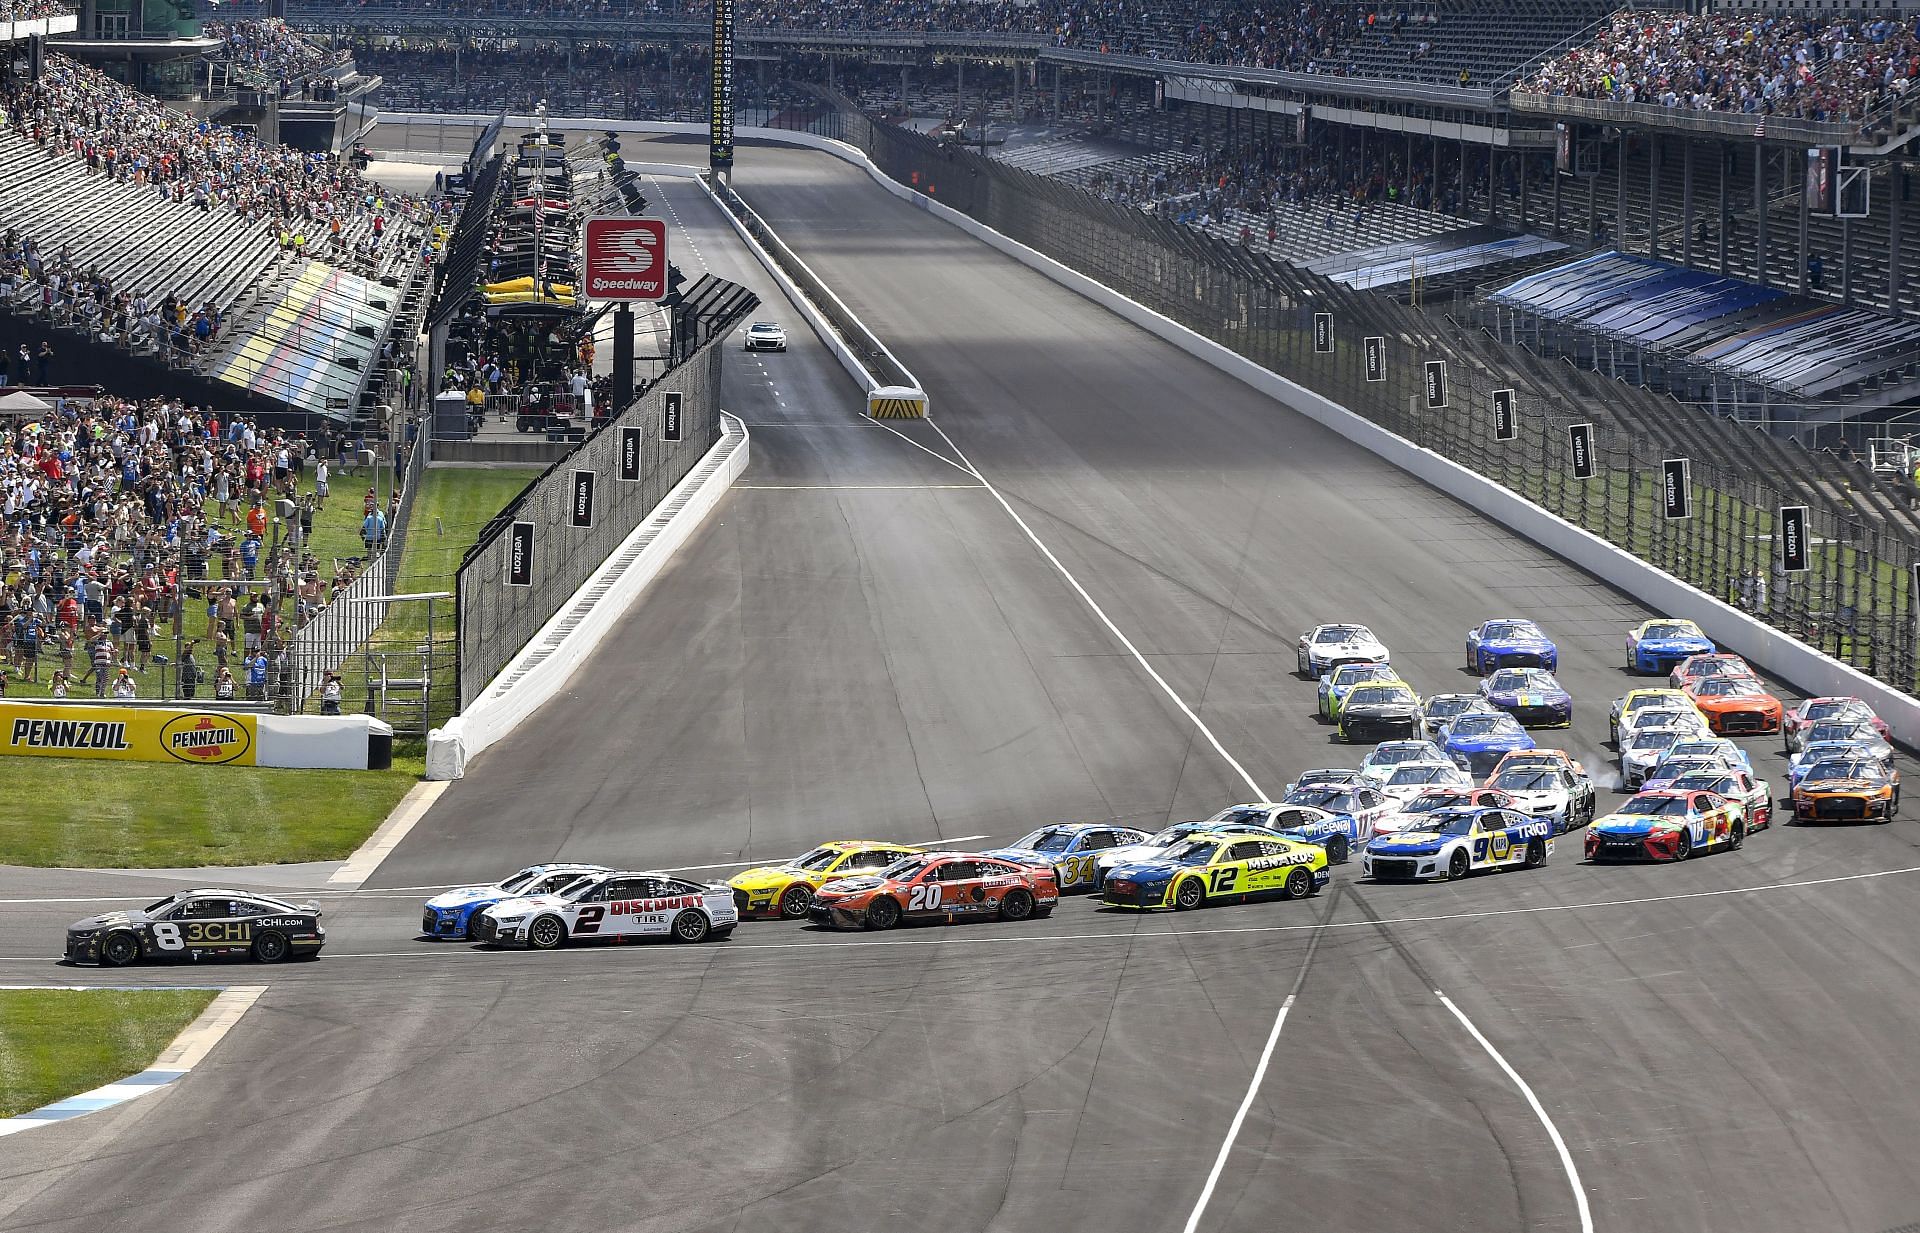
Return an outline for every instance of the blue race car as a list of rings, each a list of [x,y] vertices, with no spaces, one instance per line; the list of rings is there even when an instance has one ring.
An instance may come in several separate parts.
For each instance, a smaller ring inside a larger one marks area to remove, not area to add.
[[[475,940],[474,930],[483,909],[510,899],[555,893],[587,874],[609,872],[606,867],[587,864],[546,864],[526,867],[495,884],[457,888],[441,893],[425,902],[422,920],[422,933],[430,937]]]
[[[1529,667],[1499,668],[1481,682],[1481,695],[1494,707],[1514,717],[1524,727],[1571,727],[1573,713],[1573,698],[1547,669]]]
[[[1537,667],[1552,671],[1557,668],[1557,646],[1534,621],[1518,618],[1500,618],[1487,621],[1466,635],[1466,658],[1469,669],[1483,676],[1503,667]]]
[[[1372,836],[1378,824],[1396,810],[1396,803],[1370,782],[1343,785],[1323,785],[1294,788],[1283,799],[1282,806],[1306,806],[1328,816],[1330,822],[1348,841],[1349,850],[1359,846]],[[1307,841],[1325,846],[1325,831]]]
[[[1443,730],[1437,743],[1445,754],[1459,767],[1477,779],[1483,778],[1490,773],[1503,755],[1514,750],[1529,750],[1536,747],[1534,740],[1513,716],[1503,713],[1468,712],[1459,716]]]
[[[1342,864],[1347,861],[1354,846],[1349,833],[1352,820],[1313,806],[1263,802],[1230,806],[1208,819],[1209,823],[1224,829],[1237,824],[1260,826],[1293,840],[1318,846],[1326,851],[1329,864]]]
[[[1150,837],[1147,831],[1105,823],[1073,823],[1043,826],[1007,847],[987,851],[986,855],[1028,866],[1053,867],[1060,892],[1098,889],[1096,854],[1114,847],[1141,843]]]
[[[1378,681],[1384,682],[1399,681],[1397,671],[1388,663],[1363,663],[1343,664],[1320,678],[1318,686],[1317,707],[1319,714],[1330,722],[1337,722],[1341,706],[1346,696],[1359,684]]]
[[[1627,632],[1626,641],[1626,665],[1630,672],[1667,676],[1681,662],[1694,655],[1717,653],[1717,647],[1692,620],[1656,617]]]

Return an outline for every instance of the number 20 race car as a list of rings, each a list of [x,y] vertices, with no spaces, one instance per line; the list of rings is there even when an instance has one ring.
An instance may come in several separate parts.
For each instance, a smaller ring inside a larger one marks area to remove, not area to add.
[[[71,963],[123,966],[145,959],[186,960],[221,957],[248,957],[261,962],[277,962],[293,956],[310,957],[318,954],[326,941],[318,907],[242,892],[210,889],[183,892],[136,910],[101,915],[74,923],[68,930],[65,957]]]
[[[1028,866],[977,854],[925,853],[904,859],[875,874],[832,881],[817,890],[809,914],[812,921],[836,928],[889,929],[905,920],[950,923],[976,919],[1021,920],[1049,915],[1058,903],[1059,894],[1052,866]]]

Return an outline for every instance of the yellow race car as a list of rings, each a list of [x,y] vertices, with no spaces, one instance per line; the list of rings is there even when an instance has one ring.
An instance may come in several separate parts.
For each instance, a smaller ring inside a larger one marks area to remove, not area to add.
[[[741,919],[806,919],[816,889],[830,880],[875,872],[904,857],[921,854],[921,849],[884,841],[852,840],[827,842],[783,864],[750,868],[728,880]]]
[[[1243,833],[1202,832],[1189,835],[1153,857],[1115,865],[1103,882],[1103,903],[1109,907],[1148,910],[1167,908],[1189,910],[1213,903],[1244,902],[1257,897],[1303,898],[1326,886],[1330,879],[1327,852],[1323,846]]]

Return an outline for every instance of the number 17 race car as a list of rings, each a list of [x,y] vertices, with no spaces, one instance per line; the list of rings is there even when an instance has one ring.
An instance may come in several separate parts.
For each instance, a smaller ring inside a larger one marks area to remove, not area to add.
[[[1030,866],[976,854],[927,853],[905,858],[872,875],[840,879],[826,883],[815,894],[808,916],[815,922],[837,928],[889,929],[905,921],[933,921],[950,924],[973,919],[1022,920],[1049,915],[1058,903],[1059,893],[1052,866]]]

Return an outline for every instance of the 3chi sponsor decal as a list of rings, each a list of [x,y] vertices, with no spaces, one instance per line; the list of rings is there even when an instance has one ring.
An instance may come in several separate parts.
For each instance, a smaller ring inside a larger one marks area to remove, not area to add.
[[[172,757],[183,762],[214,764],[230,762],[244,755],[250,747],[251,737],[240,721],[230,716],[214,713],[199,713],[176,717],[162,727],[160,737],[162,749]]]

